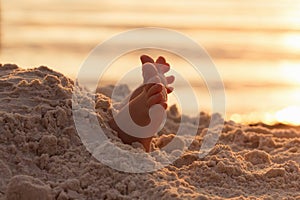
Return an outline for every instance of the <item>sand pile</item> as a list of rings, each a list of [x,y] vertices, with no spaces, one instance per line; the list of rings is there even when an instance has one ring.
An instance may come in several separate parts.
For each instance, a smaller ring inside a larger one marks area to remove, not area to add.
[[[177,139],[175,148],[167,149],[171,155],[175,155],[182,150],[186,150],[173,164],[154,172],[137,174],[120,172],[109,167],[96,160],[86,149],[77,133],[72,115],[72,93],[74,86],[74,82],[61,74],[44,67],[27,70],[20,69],[15,65],[2,65],[0,69],[0,199],[56,199],[60,200],[71,199],[221,199],[225,198],[240,199],[254,199],[258,198],[271,199],[300,199],[300,132],[291,128],[285,129],[269,129],[262,126],[248,126],[237,124],[231,121],[225,123],[222,133],[216,146],[203,158],[198,158],[198,151],[207,132],[210,116],[201,112],[200,125],[197,129],[197,133],[190,146],[186,146],[186,138]],[[97,93],[95,103],[96,115],[110,142],[114,143],[127,151],[143,151],[137,143],[133,147],[122,144],[115,134],[106,124],[112,109],[110,99],[103,94]],[[168,119],[165,126],[153,141],[154,148],[162,147],[171,141],[177,131],[180,122],[185,123],[186,131],[190,128],[195,128],[193,118],[181,117],[174,105],[168,112]],[[97,91],[109,94],[111,86]],[[159,153],[161,159],[166,154]],[[87,94],[86,99],[92,101]]]

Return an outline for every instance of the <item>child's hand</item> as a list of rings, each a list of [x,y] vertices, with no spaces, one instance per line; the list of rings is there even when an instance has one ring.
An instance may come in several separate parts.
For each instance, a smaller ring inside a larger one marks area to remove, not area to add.
[[[166,85],[167,93],[171,93],[174,89],[173,87],[168,86],[168,85],[173,83],[175,79],[175,77],[171,75],[166,77],[164,74],[170,70],[170,66],[169,63],[167,63],[164,57],[160,56],[159,56],[155,62],[154,61],[150,56],[146,55],[142,55],[140,58],[142,64],[149,63],[153,63],[155,66],[159,74],[160,73],[164,77],[166,81]]]

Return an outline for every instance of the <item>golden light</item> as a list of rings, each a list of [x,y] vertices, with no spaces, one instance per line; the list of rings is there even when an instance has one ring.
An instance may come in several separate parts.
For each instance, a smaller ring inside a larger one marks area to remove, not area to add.
[[[297,125],[300,125],[300,107],[298,106],[290,106],[288,107],[283,109],[277,112],[276,113],[276,120],[281,123]]]
[[[237,114],[233,114],[232,116],[231,114],[230,120],[235,121],[237,123],[241,123],[242,122],[242,118],[241,115]]]
[[[276,116],[275,118],[274,113],[273,113],[268,112],[264,113],[263,117],[262,122],[269,125],[272,125],[276,123]]]
[[[300,49],[300,34],[288,34],[284,36],[283,39],[283,44],[289,48],[294,50],[299,51]]]
[[[300,84],[300,63],[292,63],[284,62],[280,64],[279,72],[284,79],[288,82],[293,83]]]

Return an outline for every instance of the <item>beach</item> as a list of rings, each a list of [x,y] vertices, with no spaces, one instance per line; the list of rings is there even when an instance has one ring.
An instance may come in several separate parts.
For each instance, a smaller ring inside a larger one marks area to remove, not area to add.
[[[211,117],[220,118],[218,114],[209,115],[201,111],[199,125],[195,126],[195,118],[180,115],[175,104],[170,106],[167,112],[167,119],[163,128],[154,138],[152,142],[154,153],[142,158],[151,166],[159,166],[160,161],[170,159],[166,154],[179,157],[168,165],[151,172],[137,173],[130,173],[114,169],[96,159],[93,152],[88,151],[77,130],[72,114],[81,108],[74,107],[72,97],[75,85],[73,80],[60,73],[43,66],[37,68],[23,69],[13,64],[2,64],[0,70],[0,199],[14,200],[21,199],[55,199],[59,200],[76,199],[216,199],[300,199],[300,127],[277,125],[272,126],[261,123],[254,125],[240,124],[233,121],[226,121],[222,123],[215,123],[212,128],[222,128],[217,142],[204,157],[199,156],[199,151],[206,137],[210,135],[208,128]],[[112,109],[111,100],[108,96],[113,87],[102,87],[96,94],[94,100],[86,91],[81,94],[85,101],[93,102],[95,112],[85,109],[84,116],[86,120],[90,120],[91,116],[97,117],[99,123],[108,139],[105,141],[120,148],[124,154],[144,152],[140,144],[135,144],[131,146],[123,144],[116,134],[107,124]],[[127,162],[138,168],[142,163],[131,163],[133,157],[123,161],[123,154],[116,154],[107,161],[121,161],[118,167]],[[180,124],[184,124],[186,136],[175,137]],[[99,155],[105,154],[105,146],[99,141],[102,148],[96,149]],[[176,144],[166,149],[162,148],[172,141]],[[195,137],[189,135],[189,130],[197,130]]]
[[[214,0],[209,2],[196,0],[190,0],[188,4],[184,0],[163,2],[158,0],[147,2],[135,0],[126,1],[116,0],[112,1],[54,0],[44,0],[42,4],[34,0],[3,0],[1,7],[2,33],[1,63],[16,63],[26,69],[35,66],[45,65],[68,76],[74,80],[82,64],[93,48],[115,35],[137,28],[150,27],[167,28],[183,34],[195,41],[207,51],[214,63],[223,81],[226,91],[226,119],[246,123],[262,122],[269,124],[273,124],[277,122],[300,125],[299,115],[292,119],[277,115],[291,106],[300,108],[300,84],[298,75],[300,71],[300,38],[299,34],[300,26],[300,3],[296,0],[259,0],[243,2],[232,0]],[[201,109],[207,112],[211,112],[210,97],[205,85],[197,82],[201,77],[195,77],[196,73],[187,73],[186,77],[196,91]],[[148,51],[150,56],[164,55],[174,70],[181,74],[188,72],[191,65],[185,62],[183,58],[167,52]],[[123,75],[119,66],[126,72],[133,66],[141,66],[139,61],[140,51],[136,54],[121,55],[115,71],[117,75]],[[136,38],[122,43],[122,46],[130,46],[138,43],[145,38]],[[106,80],[112,83],[120,79],[109,72]],[[104,56],[114,54],[114,48],[109,48]],[[196,52],[187,49],[194,58],[200,55]],[[178,41],[171,41],[170,48],[173,43]],[[141,53],[146,53],[144,48]],[[180,44],[176,46],[180,49]]]

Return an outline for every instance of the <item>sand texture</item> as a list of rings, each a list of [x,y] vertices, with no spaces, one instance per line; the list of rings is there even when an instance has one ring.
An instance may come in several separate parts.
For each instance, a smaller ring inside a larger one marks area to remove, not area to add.
[[[193,137],[191,146],[186,146],[189,137],[185,138],[180,137],[173,140],[174,144],[165,150],[172,155],[180,154],[183,149],[183,154],[169,166],[151,173],[128,173],[118,171],[107,166],[96,160],[83,144],[77,133],[74,123],[72,109],[72,93],[74,86],[74,82],[63,75],[51,70],[46,67],[24,70],[15,65],[6,64],[0,67],[0,199],[14,200],[25,199],[31,200],[46,199],[66,200],[71,199],[204,199],[300,199],[300,132],[292,128],[279,129],[272,127],[268,128],[262,125],[252,126],[237,124],[231,121],[225,123],[217,144],[203,159],[198,157],[199,149],[207,132],[210,116],[201,112],[200,125],[197,129],[197,136]],[[141,145],[135,143],[133,146],[125,145],[116,137],[116,133],[109,128],[106,123],[111,114],[112,107],[110,98],[106,96],[111,92],[112,87],[98,88],[95,102],[87,93],[84,97],[86,101],[94,102],[97,114],[86,111],[86,119],[93,115],[97,117],[111,143],[116,145],[125,151],[136,152],[142,152]],[[186,132],[194,128],[193,118],[181,117],[174,105],[168,112],[168,118],[165,126],[153,141],[153,148],[157,149],[169,143],[174,137],[180,122],[185,124]],[[145,158],[148,163],[157,164],[150,156]],[[115,160],[120,159],[121,155],[112,157],[107,159]],[[123,93],[129,93],[128,89],[122,85]],[[164,152],[160,152],[158,157],[164,160]],[[97,153],[102,154],[100,147]]]

